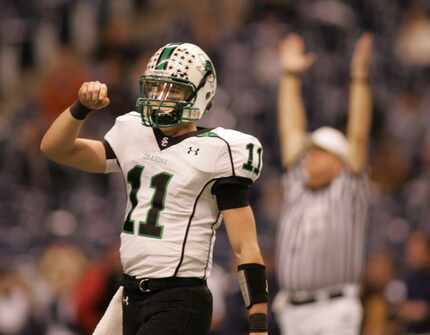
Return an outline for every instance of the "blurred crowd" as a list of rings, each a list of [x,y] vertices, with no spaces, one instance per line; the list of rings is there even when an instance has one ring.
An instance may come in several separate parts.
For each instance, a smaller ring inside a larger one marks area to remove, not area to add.
[[[374,97],[374,111],[369,172],[371,179],[371,208],[367,247],[368,266],[363,276],[364,335],[388,335],[430,332],[430,0],[198,0],[97,0],[0,0],[0,335],[90,335],[116,289],[121,272],[117,250],[124,206],[123,183],[117,175],[88,175],[50,163],[39,152],[40,139],[50,122],[75,100],[79,85],[86,80],[98,80],[108,84],[111,105],[90,118],[85,125],[84,136],[99,138],[110,128],[115,117],[134,109],[138,88],[138,76],[144,71],[147,59],[157,48],[171,41],[189,41],[200,45],[214,61],[218,73],[219,87],[214,107],[202,121],[203,125],[230,127],[256,135],[263,143],[265,150],[263,175],[254,188],[252,201],[270,277],[274,277],[274,237],[282,200],[281,176],[276,114],[278,81],[281,75],[277,49],[280,40],[290,32],[302,34],[309,50],[317,54],[317,62],[305,77],[303,91],[311,130],[325,124],[343,129],[346,119],[350,58],[354,42],[363,31],[370,31],[376,36],[370,82]],[[209,283],[214,296],[213,335],[233,335],[245,333],[247,325],[225,232],[220,228],[215,252],[216,265]],[[278,334],[276,323],[272,318],[270,334]],[[273,294],[277,284],[270,279]]]

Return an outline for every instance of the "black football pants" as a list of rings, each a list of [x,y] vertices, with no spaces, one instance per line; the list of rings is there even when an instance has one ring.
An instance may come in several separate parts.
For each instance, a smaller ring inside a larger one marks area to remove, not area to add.
[[[124,287],[123,308],[123,335],[207,335],[209,332],[212,314],[212,296],[206,285],[198,286],[174,288],[148,293],[143,293],[125,289]]]

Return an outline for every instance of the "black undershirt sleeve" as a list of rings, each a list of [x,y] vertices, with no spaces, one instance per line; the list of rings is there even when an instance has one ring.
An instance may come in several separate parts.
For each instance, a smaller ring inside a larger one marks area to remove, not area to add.
[[[245,207],[249,205],[249,190],[252,183],[251,179],[240,177],[235,176],[233,177],[228,177],[217,180],[212,187],[211,191],[216,197],[218,208],[220,210],[224,210]]]

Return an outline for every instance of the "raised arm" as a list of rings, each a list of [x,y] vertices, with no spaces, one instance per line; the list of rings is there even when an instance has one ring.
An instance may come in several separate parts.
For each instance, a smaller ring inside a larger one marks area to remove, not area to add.
[[[372,47],[372,36],[367,33],[362,35],[356,44],[351,65],[351,78],[348,119],[347,137],[349,145],[349,163],[350,167],[354,173],[360,173],[365,169],[367,162],[369,137],[372,115],[372,103],[371,90],[369,84],[369,64],[371,59]]]
[[[283,72],[282,78],[280,83],[278,101],[278,114],[282,161],[285,168],[287,168],[293,164],[298,157],[302,150],[305,142],[306,130],[306,116],[301,93],[301,76],[313,63],[315,59],[314,55],[304,53],[304,41],[298,34],[290,34],[287,38],[282,41],[280,47],[280,60]]]
[[[61,114],[56,119],[45,134],[40,145],[41,151],[50,159],[58,163],[70,166],[84,171],[100,173],[105,172],[106,168],[106,155],[103,143],[100,141],[78,138],[81,127],[87,114],[92,110],[97,110],[106,107],[109,103],[109,99],[107,95],[107,86],[99,82],[87,82],[82,85],[78,93],[78,100]]]
[[[245,304],[247,304],[250,320],[250,335],[262,335],[267,334],[267,332],[260,332],[256,331],[260,326],[267,325],[266,314],[267,316],[267,289],[264,271],[264,263],[257,240],[255,221],[251,207],[244,207],[224,210],[223,215],[228,236],[237,261],[239,272],[239,281],[241,285],[242,294],[248,297],[249,301],[245,300]]]

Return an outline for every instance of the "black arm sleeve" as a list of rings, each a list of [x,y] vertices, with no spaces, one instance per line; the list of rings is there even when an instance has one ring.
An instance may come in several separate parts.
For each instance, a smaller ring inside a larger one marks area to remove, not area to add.
[[[217,180],[212,187],[212,193],[216,196],[218,208],[220,210],[224,210],[243,207],[249,205],[249,189],[252,182],[249,178],[240,177],[234,176],[236,177],[228,177]]]

